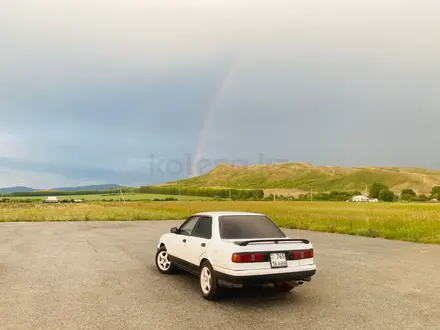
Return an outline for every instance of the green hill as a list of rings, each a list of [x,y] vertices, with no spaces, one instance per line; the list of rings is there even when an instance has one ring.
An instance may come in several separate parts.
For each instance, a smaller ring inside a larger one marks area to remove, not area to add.
[[[15,186],[17,187],[12,187],[0,188],[0,194],[7,193],[24,192],[32,192],[37,191],[34,189],[29,187],[19,186]]]
[[[375,182],[380,182],[389,186],[393,191],[398,192],[406,188],[411,188],[420,194],[429,194],[433,186],[440,185],[440,170],[431,170],[419,168],[401,167],[361,167],[345,168],[337,166],[315,166],[305,163],[285,163],[272,165],[236,166],[228,164],[222,164],[205,174],[197,177],[166,183],[166,185],[179,185],[183,187],[219,187],[242,188],[260,188],[268,190],[294,190],[300,192],[310,191],[312,189],[317,192],[340,191],[365,191],[366,187]]]

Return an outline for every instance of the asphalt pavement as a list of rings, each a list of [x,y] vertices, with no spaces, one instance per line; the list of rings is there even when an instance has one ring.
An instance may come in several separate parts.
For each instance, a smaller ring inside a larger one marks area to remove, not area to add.
[[[130,222],[84,222],[0,223],[0,329],[248,329],[440,329],[440,246],[322,233],[286,230],[286,234],[310,239],[314,245],[317,271],[311,282],[286,294],[276,294],[271,287],[228,290],[224,298],[217,302],[205,301],[200,295],[197,278],[188,274],[162,275],[155,269],[154,258],[158,237],[180,221],[134,221]]]

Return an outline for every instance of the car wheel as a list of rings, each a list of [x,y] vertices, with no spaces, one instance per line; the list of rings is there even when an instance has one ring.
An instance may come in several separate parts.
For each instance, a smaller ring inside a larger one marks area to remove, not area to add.
[[[208,300],[217,300],[220,296],[222,289],[219,285],[217,277],[213,269],[211,264],[206,260],[202,265],[200,271],[200,277],[199,282],[201,291],[204,298]]]
[[[168,254],[165,246],[163,246],[158,249],[155,259],[156,266],[160,273],[165,274],[171,274],[176,272],[177,268],[174,264],[171,263],[168,257]]]
[[[289,292],[297,286],[287,283],[275,283],[273,284],[275,288],[278,292]]]

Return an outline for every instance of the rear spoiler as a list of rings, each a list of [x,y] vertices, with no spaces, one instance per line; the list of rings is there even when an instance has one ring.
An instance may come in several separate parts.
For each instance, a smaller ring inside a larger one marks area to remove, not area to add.
[[[291,238],[293,239],[259,239],[243,241],[235,241],[234,244],[241,246],[246,246],[250,243],[267,242],[273,242],[276,244],[278,244],[280,242],[301,242],[305,244],[309,244],[310,243],[308,240],[304,239],[295,239]]]

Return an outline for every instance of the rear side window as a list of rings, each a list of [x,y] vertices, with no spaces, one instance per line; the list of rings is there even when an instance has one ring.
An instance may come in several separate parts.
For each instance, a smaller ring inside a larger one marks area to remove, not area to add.
[[[212,235],[212,219],[208,217],[202,217],[198,223],[193,233],[193,236],[207,239],[211,239]]]
[[[276,238],[284,238],[286,236],[276,224],[272,220],[265,216],[257,215],[239,215],[235,216],[223,216],[219,217],[219,223],[220,235],[222,239],[243,239]]]

